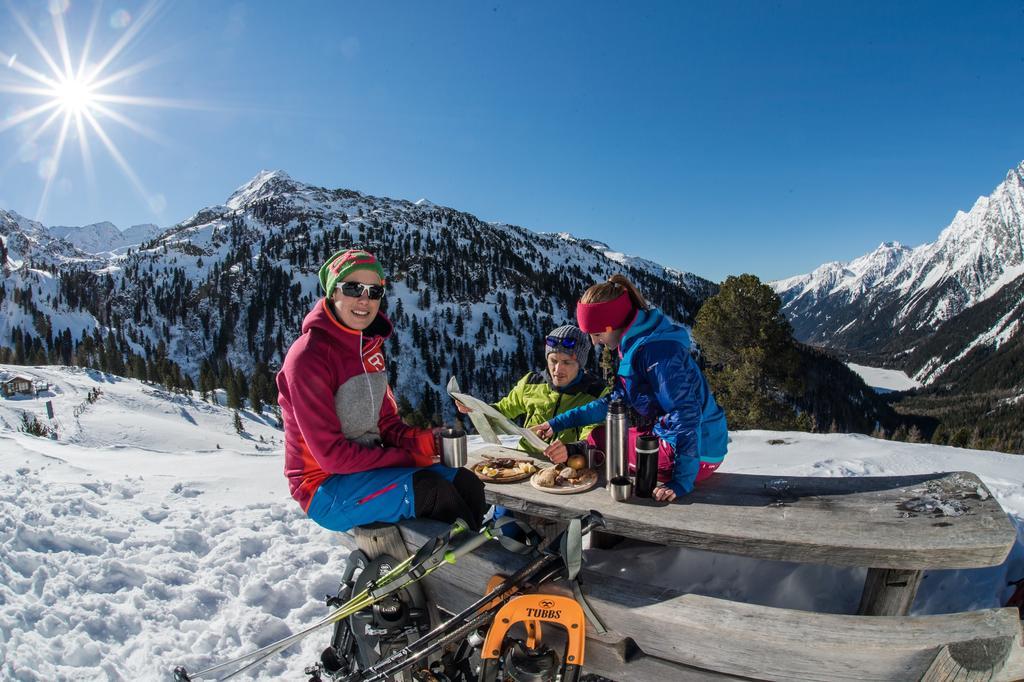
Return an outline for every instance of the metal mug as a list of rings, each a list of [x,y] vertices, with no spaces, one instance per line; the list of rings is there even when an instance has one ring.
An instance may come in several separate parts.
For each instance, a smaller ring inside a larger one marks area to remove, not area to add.
[[[468,458],[467,438],[464,432],[453,429],[447,429],[441,432],[442,458],[442,463],[446,466],[454,468],[462,467],[466,465]]]
[[[586,450],[586,456],[587,468],[596,470],[603,465],[605,456],[603,451],[595,447],[588,444]]]
[[[624,502],[629,500],[632,494],[633,486],[629,477],[625,476],[618,476],[613,478],[608,482],[608,486],[610,493],[612,499],[617,502]]]

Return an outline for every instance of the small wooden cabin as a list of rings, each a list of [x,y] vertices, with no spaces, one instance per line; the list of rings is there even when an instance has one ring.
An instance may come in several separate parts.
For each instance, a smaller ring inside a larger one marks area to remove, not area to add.
[[[0,392],[6,397],[10,397],[19,394],[31,394],[35,392],[34,379],[24,375],[13,375],[0,379]]]

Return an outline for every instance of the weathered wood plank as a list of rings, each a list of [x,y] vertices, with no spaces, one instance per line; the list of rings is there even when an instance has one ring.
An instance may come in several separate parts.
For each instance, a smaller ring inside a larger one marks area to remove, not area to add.
[[[589,637],[586,645],[585,672],[621,682],[718,682],[750,680],[752,678],[738,677],[685,666],[645,654],[637,650],[627,657],[623,657],[619,650],[620,646],[606,644]]]
[[[610,638],[630,636],[645,654],[676,664],[738,677],[779,680],[848,680],[852,681],[921,679],[944,645],[1010,637],[1017,648],[1022,647],[1020,626],[1016,609],[994,609],[965,613],[917,617],[870,617],[815,613],[759,606],[660,589],[584,570],[584,590],[591,604],[611,632]],[[512,571],[526,560],[523,556],[510,554],[492,542],[427,578],[433,594],[446,609],[460,609],[480,594],[491,574]],[[440,530],[442,525],[418,519],[400,525],[407,543],[419,544]],[[599,639],[588,629],[588,640],[609,641],[608,636]],[[1013,679],[998,672],[993,679]],[[645,679],[620,675],[619,679]]]
[[[397,525],[388,523],[375,523],[353,528],[351,532],[358,548],[366,554],[368,558],[373,559],[382,554],[387,554],[399,560],[407,558],[410,554]]]
[[[1005,669],[998,679],[1019,681],[1024,679],[1024,646],[1019,645],[1024,639],[1024,621],[1021,621],[1022,632],[1017,641],[1018,645],[1011,647],[1010,655]]]
[[[931,665],[922,677],[920,682],[945,682],[949,680],[986,681],[1000,679],[999,675],[1006,672],[1006,663],[1014,644],[1013,637],[1002,637],[948,645],[941,648]]]
[[[486,484],[487,500],[518,512],[564,521],[591,508],[604,514],[608,532],[635,539],[772,560],[873,568],[924,569],[963,568],[997,565],[1005,559],[1016,539],[1016,531],[1003,510],[974,473],[955,472],[900,477],[779,477],[718,473],[680,501],[670,504],[641,499],[617,504],[601,486],[577,495],[552,495],[523,484]],[[912,511],[913,507],[927,508],[927,499],[942,500],[953,517],[933,511]]]
[[[879,569],[871,568],[868,572],[857,615],[888,616],[908,615],[919,587],[923,574],[921,570]]]

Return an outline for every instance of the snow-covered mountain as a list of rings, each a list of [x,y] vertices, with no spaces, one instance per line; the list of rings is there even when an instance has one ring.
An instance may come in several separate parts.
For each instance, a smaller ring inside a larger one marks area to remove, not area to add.
[[[298,182],[281,171],[263,171],[229,196],[224,204],[207,207],[129,253],[87,255],[54,238],[41,226],[11,214],[4,242],[19,243],[20,265],[29,257],[33,267],[11,268],[2,284],[9,295],[0,297],[0,345],[22,349],[22,359],[70,364],[75,354],[85,354],[112,371],[129,372],[128,366],[161,357],[174,363],[195,382],[211,371],[220,383],[234,370],[267,375],[280,363],[303,318],[319,296],[316,270],[334,250],[356,245],[376,252],[390,278],[386,307],[398,330],[388,347],[397,394],[430,411],[438,408],[436,397],[447,376],[455,373],[464,387],[490,400],[541,361],[542,334],[572,319],[575,299],[586,287],[617,272],[627,272],[653,301],[676,319],[688,320],[717,286],[704,279],[620,254],[565,234],[542,234],[504,223],[486,223],[469,214],[434,204],[376,197],[345,189],[327,189]],[[63,245],[67,253],[36,257],[45,244]]]
[[[77,261],[89,256],[68,242],[55,236],[40,223],[21,216],[14,212],[0,209],[0,270],[5,276],[12,270],[29,265],[29,261],[40,264],[53,265]]]
[[[898,361],[924,383],[936,381],[957,357],[980,345],[996,348],[1017,334],[1023,309],[1019,304],[1003,310],[999,318],[985,322],[990,326],[965,329],[962,323],[952,324],[959,317],[1013,285],[1019,287],[1024,271],[1024,162],[1012,170],[990,196],[979,198],[969,212],[959,212],[934,242],[911,248],[892,241],[849,263],[830,262],[807,274],[773,282],[799,340],[853,352],[872,352]],[[912,351],[932,338],[943,328],[956,330],[957,339],[947,338],[941,354],[924,358]]]
[[[84,252],[94,254],[113,252],[141,244],[152,239],[160,232],[160,228],[153,224],[141,224],[133,226],[123,232],[109,221],[78,227],[53,226],[48,228],[49,232],[57,238],[66,240]]]
[[[348,536],[319,528],[289,497],[284,475],[279,433],[251,413],[242,412],[244,434],[234,432],[231,410],[199,400],[197,395],[175,395],[141,382],[81,368],[0,366],[0,370],[29,375],[50,387],[37,398],[0,399],[0,629],[3,634],[0,680],[167,680],[175,664],[194,671],[248,652],[320,621],[328,612],[323,596],[336,591],[350,546]],[[971,470],[979,475],[1024,536],[1024,458],[999,453],[887,441],[854,434],[735,431],[721,472],[782,476],[873,476]],[[586,567],[637,582],[750,603],[831,613],[853,613],[858,606],[863,569],[775,562],[644,544],[621,550],[585,550]],[[1024,540],[1019,540],[1004,564],[986,569],[926,571],[911,615],[946,613],[997,607],[1005,603],[1024,567]],[[253,676],[267,680],[304,680],[303,668],[318,659],[330,633],[310,637],[262,666]],[[25,412],[46,423],[45,401],[54,403],[59,440],[33,437],[17,430]]]

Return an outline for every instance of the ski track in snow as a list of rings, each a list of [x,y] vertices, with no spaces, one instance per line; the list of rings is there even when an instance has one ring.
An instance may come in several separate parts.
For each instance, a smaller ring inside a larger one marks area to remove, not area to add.
[[[287,493],[278,441],[270,453],[253,438],[262,435],[268,441],[280,434],[243,411],[247,434],[234,434],[231,410],[159,391],[133,380],[118,380],[72,368],[26,368],[53,386],[48,395],[60,416],[80,404],[89,387],[100,386],[104,394],[76,421],[66,419],[61,441],[36,438],[5,427],[0,436],[0,680],[169,680],[175,664],[196,672],[310,626],[328,613],[323,596],[336,592],[351,545],[347,535],[326,531],[307,519]],[[723,471],[784,476],[865,476],[963,470],[977,472],[1017,525],[1019,539],[1006,563],[986,569],[926,572],[913,613],[941,613],[998,606],[1008,597],[1007,580],[1024,576],[1024,457],[936,446],[889,442],[858,435],[748,431],[734,433]],[[639,582],[764,605],[838,613],[855,612],[865,569],[792,564],[635,543],[625,561],[622,552],[587,550],[588,567]],[[265,663],[247,679],[304,679],[302,668],[316,661],[331,635],[329,627]],[[16,426],[24,409],[42,415],[44,399],[0,400],[0,422]]]

